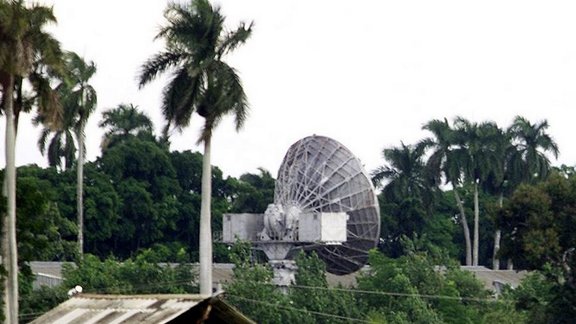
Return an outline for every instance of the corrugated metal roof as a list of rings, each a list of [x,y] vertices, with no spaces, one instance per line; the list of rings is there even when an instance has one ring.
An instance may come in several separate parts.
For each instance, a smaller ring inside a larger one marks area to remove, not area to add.
[[[185,314],[191,318],[195,318],[203,316],[205,312],[219,313],[210,316],[220,319],[224,318],[231,319],[231,323],[254,323],[217,297],[203,298],[198,295],[101,295],[84,294],[71,298],[32,322],[45,324],[49,323],[92,324],[104,323],[108,324],[131,323],[167,323]]]

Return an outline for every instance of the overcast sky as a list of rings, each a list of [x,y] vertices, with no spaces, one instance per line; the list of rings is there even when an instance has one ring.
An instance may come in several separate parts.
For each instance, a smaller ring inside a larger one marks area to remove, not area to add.
[[[420,127],[433,118],[452,118],[458,115],[477,122],[492,120],[506,128],[516,115],[522,115],[535,122],[546,118],[550,125],[549,131],[559,144],[561,155],[554,164],[576,165],[576,149],[572,143],[576,128],[576,3],[572,1],[401,1],[228,0],[213,2],[221,5],[230,29],[240,22],[254,20],[255,26],[252,38],[226,60],[240,72],[252,110],[243,130],[237,134],[230,119],[225,120],[214,134],[212,163],[229,175],[236,176],[264,167],[275,175],[287,148],[300,138],[314,134],[332,137],[346,146],[361,159],[368,171],[382,164],[381,149],[405,143],[410,144],[428,135]],[[161,90],[166,79],[160,79],[141,90],[137,89],[136,76],[140,65],[149,57],[163,48],[162,42],[152,40],[163,23],[163,11],[168,1],[116,0],[45,0],[41,2],[53,5],[59,23],[50,29],[66,50],[71,50],[96,63],[98,71],[92,82],[98,93],[99,104],[87,128],[88,159],[92,161],[100,155],[99,146],[103,131],[97,127],[102,112],[123,103],[135,104],[152,117],[158,131],[164,126],[159,110]],[[18,136],[17,165],[33,163],[47,165],[36,146],[39,130],[31,127],[28,119],[23,119]],[[196,115],[189,129],[172,137],[172,150],[203,150],[195,145],[202,119]],[[0,165],[4,165],[3,132]]]

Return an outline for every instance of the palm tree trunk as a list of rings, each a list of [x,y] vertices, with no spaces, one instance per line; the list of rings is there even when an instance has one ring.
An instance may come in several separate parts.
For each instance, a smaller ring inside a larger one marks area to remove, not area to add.
[[[202,171],[202,182],[200,228],[199,250],[200,262],[200,271],[199,275],[200,291],[200,295],[205,296],[210,296],[212,293],[212,244],[211,221],[211,160],[211,137],[209,134],[204,142],[204,151]]]
[[[493,261],[493,270],[499,270],[500,266],[500,261],[498,255],[499,249],[500,251],[501,235],[501,231],[500,229],[496,229],[494,237]],[[501,193],[499,197],[499,208],[502,209],[503,207],[503,193]]]
[[[474,184],[474,232],[473,245],[473,249],[472,253],[473,259],[472,266],[478,266],[479,238],[479,201],[478,184],[476,181]]]
[[[79,149],[77,168],[77,211],[78,233],[78,240],[79,258],[82,259],[83,257],[84,235],[83,237],[83,178],[84,150],[84,138],[83,134],[84,128],[81,124],[77,138]]]
[[[507,270],[513,270],[514,268],[513,264],[513,260],[509,258],[507,261]]]
[[[461,221],[463,228],[466,250],[466,265],[468,266],[472,264],[471,247],[470,233],[465,213],[463,205],[455,185],[453,190],[459,211],[460,211]]]
[[[3,218],[2,237],[2,261],[8,274],[5,280],[3,299],[4,303],[4,311],[6,319],[5,323],[18,323],[18,265],[16,229],[16,178],[15,155],[15,139],[16,141],[14,110],[13,107],[13,97],[14,79],[12,75],[9,75],[4,90],[6,126],[5,139],[5,151],[6,165],[4,186],[3,190],[7,200],[7,210],[6,217]]]
[[[494,239],[493,259],[493,265],[492,263],[493,270],[499,270],[500,266],[500,261],[497,255],[500,249],[501,234],[501,230],[497,229],[495,232]]]

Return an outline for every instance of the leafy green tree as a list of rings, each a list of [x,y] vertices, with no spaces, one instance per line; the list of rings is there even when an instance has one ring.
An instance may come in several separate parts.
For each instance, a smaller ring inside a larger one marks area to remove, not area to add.
[[[290,291],[289,296],[294,306],[311,312],[316,315],[312,317],[313,323],[339,323],[343,321],[342,319],[362,319],[364,315],[357,305],[355,294],[351,291],[347,291],[340,286],[338,289],[329,289],[326,277],[326,267],[324,262],[319,259],[315,252],[309,255],[302,252],[296,257],[296,262],[298,269],[295,276],[296,281],[294,288],[290,287]],[[322,315],[319,313],[332,315],[333,316]]]
[[[6,322],[13,323],[18,322],[18,277],[16,230],[16,180],[15,149],[16,135],[19,113],[27,110],[32,106],[24,103],[22,80],[27,76],[38,96],[35,101],[39,112],[45,115],[55,116],[52,120],[57,121],[59,108],[54,99],[53,92],[41,74],[42,67],[47,67],[56,70],[61,61],[61,52],[58,42],[48,33],[42,29],[45,25],[56,21],[52,9],[38,5],[34,5],[29,8],[24,5],[24,1],[0,1],[0,85],[2,89],[1,108],[6,119],[5,138],[5,151],[6,165],[4,195],[7,199],[6,217],[2,217],[3,221],[2,246],[1,253],[8,272],[5,282],[4,306]]]
[[[507,233],[504,237],[506,242],[505,255],[510,256],[520,267],[528,269],[542,269],[547,262],[560,267],[565,253],[576,244],[573,231],[576,227],[576,220],[573,212],[576,208],[576,179],[572,177],[567,179],[558,174],[552,174],[548,180],[537,185],[521,185],[512,196],[500,215],[500,225]]]
[[[576,224],[574,213],[576,209],[576,177],[553,172],[546,181],[535,185],[521,185],[505,206],[500,216],[501,225],[507,234],[503,237],[506,242],[504,252],[523,268],[536,269],[541,273],[529,279],[516,294],[517,306],[527,311],[532,322],[569,323],[576,315],[575,301],[576,297],[576,257],[574,251],[576,240],[573,234]]]
[[[270,172],[261,168],[259,170],[259,174],[247,173],[241,175],[238,181],[230,181],[231,190],[234,192],[231,209],[234,213],[261,213],[266,210],[268,204],[272,203],[274,199],[275,181]]]
[[[118,246],[122,242],[118,238],[125,234],[124,229],[120,226],[123,216],[121,212],[122,206],[122,200],[115,187],[111,178],[103,172],[93,163],[87,163],[85,170],[86,177],[84,206],[85,204],[85,252],[97,255],[101,257],[105,257],[111,254],[118,254],[113,251],[120,250]]]
[[[34,276],[32,274],[31,278],[21,284],[23,286],[28,285],[27,289],[21,292],[21,298],[20,302],[21,308],[21,313],[18,319],[22,322],[28,323],[52,309],[69,298],[67,294],[67,289],[62,285],[52,288],[43,286],[38,289],[32,289],[32,281]]]
[[[418,289],[410,280],[409,274],[402,270],[400,262],[404,261],[404,266],[407,265],[404,257],[395,260],[386,258],[386,257],[376,252],[372,252],[370,256],[370,261],[371,266],[374,270],[368,275],[359,279],[358,287],[362,290],[375,291],[383,291],[391,294],[387,296],[370,295],[362,296],[361,302],[368,311],[382,314],[387,322],[398,323],[422,323],[426,322],[431,323],[442,323],[441,318],[426,301],[416,296],[419,292]],[[435,273],[429,267],[421,268],[422,271],[426,271],[425,277],[436,277]],[[393,294],[406,294],[407,296],[396,297]],[[426,285],[429,282],[421,282]]]
[[[459,222],[458,215],[459,211],[454,201],[454,195],[452,190],[440,190],[435,203],[433,211],[428,217],[428,221],[422,231],[417,236],[404,234],[414,240],[419,240],[423,250],[433,255],[438,255],[445,254],[453,259],[458,260],[462,263],[465,257],[465,245],[464,238],[462,234],[462,227]],[[407,251],[402,245],[402,240],[399,240],[399,247],[404,255]],[[463,199],[467,199],[467,191],[462,191],[463,195]],[[466,208],[466,213],[471,212]],[[394,256],[389,254],[385,253],[388,256]],[[398,220],[389,220],[393,222]]]
[[[44,170],[37,166],[32,165],[18,168],[17,203],[19,207],[17,226],[19,264],[21,265],[28,261],[35,260],[41,261],[64,260],[73,260],[77,253],[75,238],[77,229],[74,223],[59,213],[56,202],[58,193],[49,181],[43,178]],[[4,212],[6,207],[3,199],[0,203],[0,211]]]
[[[380,314],[386,322],[399,323],[454,323],[479,322],[482,313],[492,307],[489,301],[484,301],[488,296],[481,283],[475,279],[471,273],[460,270],[458,266],[445,258],[432,257],[426,253],[415,250],[414,242],[405,241],[409,253],[397,259],[391,259],[373,250],[370,255],[371,270],[359,278],[358,288],[363,291],[373,291],[373,294],[361,294],[360,302],[363,306],[365,312],[372,314]],[[443,265],[446,269],[439,272],[438,265]]]
[[[243,23],[235,30],[227,32],[224,27],[225,18],[221,13],[219,7],[214,7],[206,0],[192,0],[188,5],[170,4],[164,13],[169,25],[162,28],[157,37],[166,40],[166,51],[157,54],[144,63],[139,78],[141,87],[153,80],[160,73],[171,71],[173,77],[165,89],[163,95],[162,112],[168,123],[165,130],[167,135],[172,124],[178,129],[187,127],[194,112],[204,118],[204,126],[198,142],[204,144],[204,155],[202,176],[202,198],[200,232],[201,294],[208,296],[211,292],[212,244],[210,203],[211,193],[211,140],[214,129],[225,115],[232,114],[235,118],[237,130],[241,128],[247,116],[247,100],[238,75],[234,69],[223,61],[224,56],[246,41],[251,34],[252,25],[247,26]]]
[[[169,237],[168,233],[175,231],[177,227],[178,215],[181,210],[177,199],[181,191],[168,152],[156,142],[146,141],[133,137],[122,142],[106,150],[100,161],[100,166],[103,172],[107,174],[115,185],[116,189],[121,201],[121,216],[119,220],[121,231],[116,234],[117,245],[115,243],[117,255],[126,256],[140,248],[150,247],[151,245]]]
[[[198,251],[199,243],[198,237],[201,201],[201,181],[202,159],[202,154],[198,152],[193,152],[189,151],[179,152],[175,151],[170,153],[170,160],[176,172],[176,177],[181,189],[180,193],[177,198],[179,203],[178,207],[180,216],[176,221],[176,231],[170,234],[174,239],[185,244],[192,251]],[[191,258],[197,261],[197,255]]]
[[[553,298],[553,283],[547,280],[545,276],[538,272],[533,272],[525,277],[517,288],[509,292],[515,302],[516,308],[520,310],[528,313],[528,319],[527,323],[548,323],[550,322],[547,315],[547,305],[549,305]]]
[[[176,172],[180,187],[186,192],[199,194],[201,193],[202,163],[203,157],[201,153],[188,150],[182,152],[174,151],[170,153],[171,162]]]
[[[99,166],[105,173],[111,177],[114,182],[119,183],[124,179],[132,178],[141,181],[147,182],[155,196],[163,194],[164,188],[161,182],[161,178],[165,178],[176,179],[176,172],[173,166],[168,152],[156,142],[143,140],[136,138],[131,138],[111,148],[104,153],[99,162]],[[171,190],[175,191],[180,190],[176,182],[176,187]]]
[[[226,296],[232,304],[248,316],[264,323],[312,323],[313,319],[304,312],[297,309],[298,305],[291,303],[289,297],[281,292],[275,285],[271,284],[273,276],[272,270],[266,265],[254,262],[251,248],[249,243],[245,242],[237,242],[232,248],[231,258],[234,264],[234,280],[226,286]]]
[[[111,257],[103,261],[94,256],[89,254],[76,266],[65,264],[63,270],[64,281],[63,285],[67,287],[82,286],[84,291],[88,293],[131,294],[160,293],[192,293],[198,291],[193,282],[193,274],[190,264],[181,264],[175,267],[160,264],[148,259],[152,256],[149,251],[144,251],[133,258],[121,262]]]
[[[37,260],[41,261],[62,260],[72,260],[77,254],[77,245],[70,239],[76,234],[77,229],[75,224],[61,215],[53,202],[56,194],[55,190],[51,187],[48,181],[39,179],[33,176],[28,175],[28,170],[21,168],[18,179],[17,196],[17,203],[19,207],[17,228],[19,259],[25,261]]]
[[[508,246],[507,251],[514,251],[522,253],[513,257],[514,263],[523,268],[530,267],[530,268],[542,266],[546,262],[550,262],[553,256],[557,256],[560,251],[557,232],[552,227],[554,224],[554,216],[550,209],[551,207],[551,201],[548,195],[537,187],[521,186],[515,193],[512,198],[509,205],[503,213],[502,218],[506,229],[510,232],[507,244]]]

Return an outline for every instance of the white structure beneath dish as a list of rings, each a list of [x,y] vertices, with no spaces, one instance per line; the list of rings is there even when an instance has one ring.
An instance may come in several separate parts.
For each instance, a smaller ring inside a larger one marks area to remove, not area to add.
[[[346,222],[348,218],[347,213],[323,213],[301,214],[299,209],[295,204],[285,209],[282,205],[270,204],[264,214],[225,214],[223,225],[223,243],[233,243],[237,240],[249,241],[257,248],[263,251],[269,259],[269,263],[274,271],[274,283],[280,286],[286,286],[294,281],[294,275],[297,268],[294,262],[289,259],[289,253],[296,247],[317,244],[341,244],[346,241]]]

